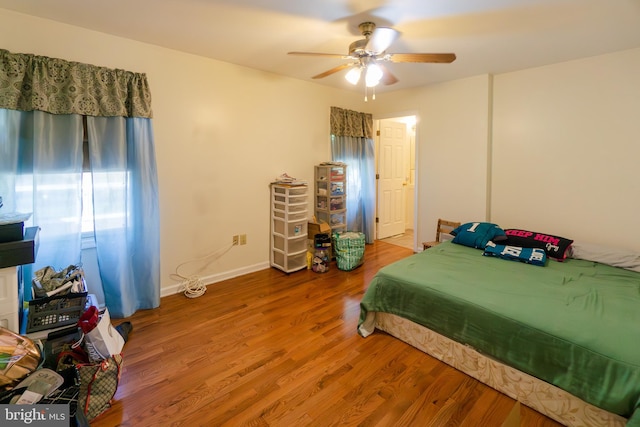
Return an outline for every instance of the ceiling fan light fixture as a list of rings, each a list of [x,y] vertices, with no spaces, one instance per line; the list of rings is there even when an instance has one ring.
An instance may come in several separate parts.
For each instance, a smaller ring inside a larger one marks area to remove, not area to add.
[[[333,53],[309,52],[288,52],[292,55],[313,56],[332,58],[348,59],[351,63],[344,63],[311,77],[317,79],[323,78],[348,69],[345,77],[348,82],[356,87],[363,79],[362,74],[364,73],[365,102],[367,88],[373,88],[374,98],[375,100],[375,88],[378,84],[391,85],[399,81],[382,62],[403,63],[452,63],[457,57],[454,53],[387,53],[386,51],[401,33],[393,28],[385,27],[377,27],[374,22],[367,21],[361,23],[358,27],[364,38],[353,42],[349,46],[348,55]]]
[[[383,71],[378,64],[371,62],[367,66],[365,77],[366,87],[374,87],[378,85],[380,81],[383,76]]]
[[[355,85],[359,82],[362,71],[362,68],[358,66],[359,67],[354,67],[349,70],[345,76],[345,78],[350,84]]]

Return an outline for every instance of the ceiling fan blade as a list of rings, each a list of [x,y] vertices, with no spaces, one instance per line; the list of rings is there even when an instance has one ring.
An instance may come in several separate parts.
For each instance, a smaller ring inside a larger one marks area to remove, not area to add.
[[[390,47],[393,42],[397,39],[400,34],[397,30],[391,28],[385,27],[379,27],[374,30],[369,39],[365,47],[365,51],[372,54],[379,54],[383,52]]]
[[[312,77],[314,79],[318,79],[323,78],[340,71],[347,68],[351,67],[353,64],[349,63],[347,64],[343,64],[326,71],[317,75]]]
[[[426,63],[451,63],[456,59],[456,55],[452,53],[394,53],[389,55],[388,61],[393,62],[403,62]]]
[[[330,53],[326,53],[306,52],[288,52],[289,55],[306,56],[318,56],[329,57],[347,59],[352,58],[348,55]]]
[[[390,85],[394,84],[398,82],[398,79],[389,71],[387,67],[380,63],[378,63],[378,65],[383,71],[383,75],[380,81],[385,85]]]

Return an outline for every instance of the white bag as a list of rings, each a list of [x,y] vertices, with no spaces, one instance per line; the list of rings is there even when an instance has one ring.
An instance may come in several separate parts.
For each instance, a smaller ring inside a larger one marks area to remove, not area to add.
[[[105,310],[99,321],[97,326],[89,332],[85,334],[85,339],[87,350],[89,357],[92,361],[97,361],[107,359],[113,355],[120,354],[124,345],[124,339],[111,323],[108,309]]]

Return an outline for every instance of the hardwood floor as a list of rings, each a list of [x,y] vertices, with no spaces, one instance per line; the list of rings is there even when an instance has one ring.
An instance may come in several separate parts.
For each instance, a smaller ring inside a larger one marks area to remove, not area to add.
[[[333,262],[329,272],[321,274],[306,270],[287,275],[275,269],[268,269],[211,285],[202,297],[189,299],[180,294],[163,298],[160,309],[139,311],[130,318],[134,328],[124,349],[124,365],[120,384],[112,408],[92,422],[92,426],[287,426],[499,426],[504,423],[515,401],[381,331],[365,339],[356,334],[360,300],[370,280],[380,267],[412,254],[411,250],[382,242],[366,246],[365,264],[351,272],[339,271]],[[520,426],[555,426],[559,424],[522,405]]]

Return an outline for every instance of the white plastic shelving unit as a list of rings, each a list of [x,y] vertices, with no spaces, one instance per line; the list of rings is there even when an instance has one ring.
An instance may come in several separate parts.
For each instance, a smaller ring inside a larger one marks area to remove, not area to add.
[[[307,197],[308,189],[307,185],[297,185],[271,184],[271,239],[270,262],[272,266],[288,273],[306,268],[308,213],[307,209],[308,203]]]
[[[331,228],[332,233],[337,232],[343,232],[347,231],[346,218],[346,165],[333,163],[315,165],[315,215],[317,220],[327,222]]]

